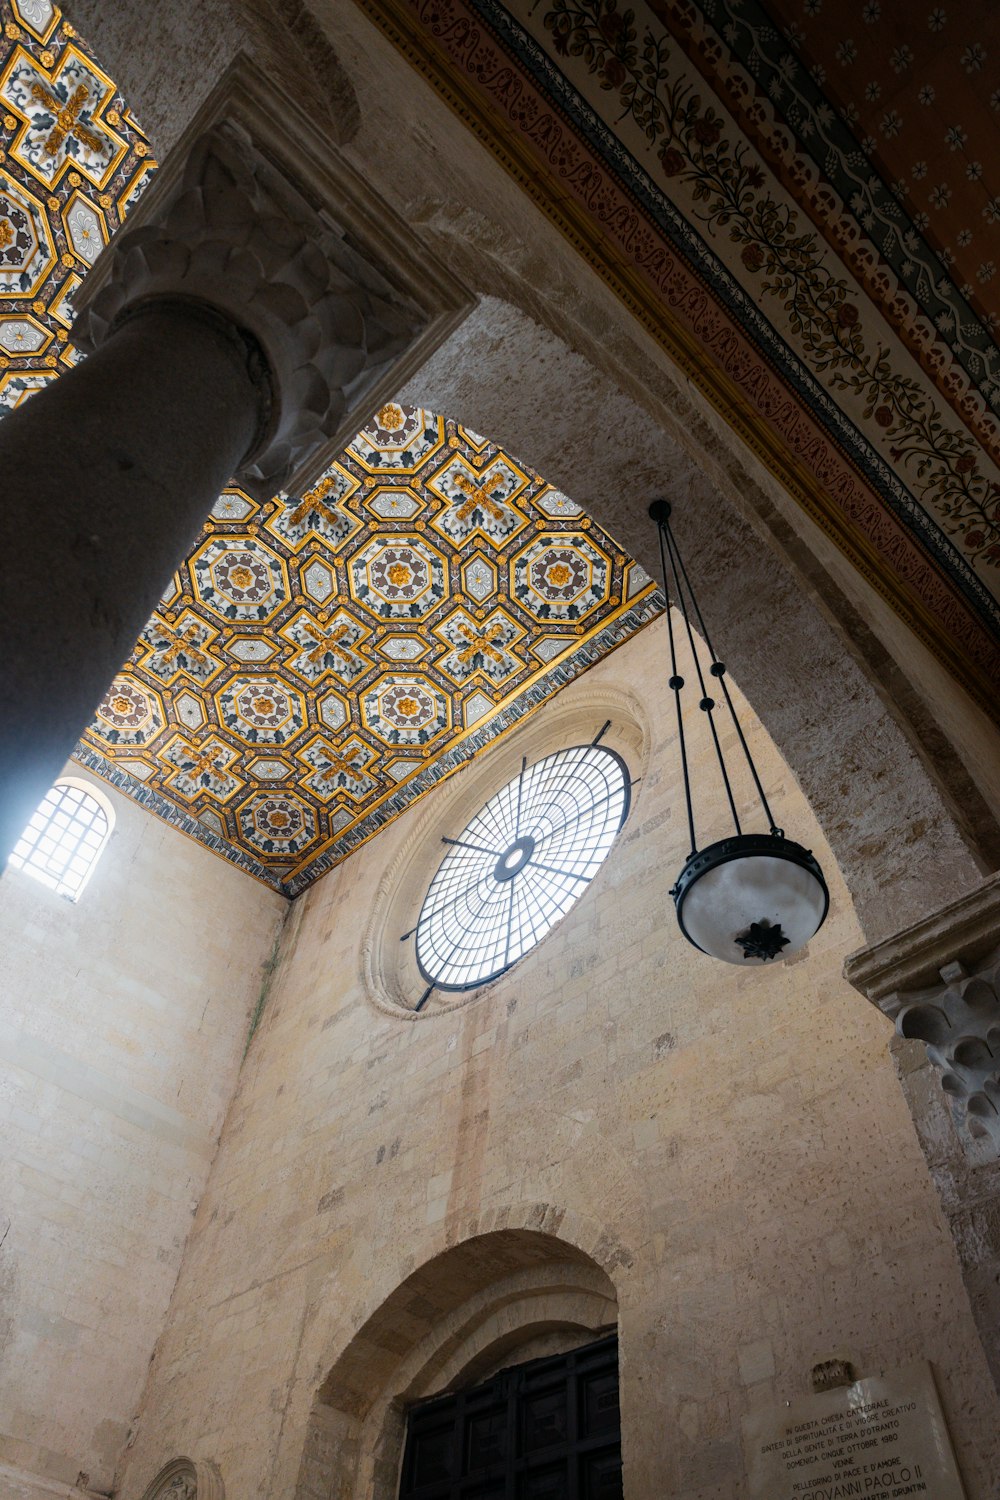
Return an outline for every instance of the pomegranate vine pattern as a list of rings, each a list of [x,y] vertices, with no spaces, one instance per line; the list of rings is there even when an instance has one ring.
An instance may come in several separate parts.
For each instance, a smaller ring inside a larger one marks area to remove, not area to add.
[[[793,206],[778,201],[769,190],[767,178],[746,142],[730,143],[725,120],[685,78],[671,77],[669,37],[637,21],[635,9],[619,7],[618,0],[553,0],[543,18],[558,55],[580,59],[602,89],[616,95],[621,119],[630,118],[656,153],[660,172],[690,190],[695,214],[712,233],[725,235],[737,249],[743,268],[757,279],[760,298],[778,299],[810,367],[833,387],[860,401],[865,422],[873,421],[885,437],[889,457],[974,563],[1000,569],[1000,485],[981,472],[982,451],[968,432],[949,423],[916,380],[894,369],[887,346],[867,342],[853,288],[828,265],[826,246]]]

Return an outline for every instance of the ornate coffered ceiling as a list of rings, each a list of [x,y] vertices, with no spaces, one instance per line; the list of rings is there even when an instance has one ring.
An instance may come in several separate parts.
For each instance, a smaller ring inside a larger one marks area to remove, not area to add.
[[[1000,54],[1000,12],[986,3],[912,6],[898,0],[656,0],[358,0],[359,4],[483,140],[811,516],[994,718],[1000,674],[1000,355],[993,337],[1000,258],[996,64]]]
[[[294,895],[370,837],[423,792],[657,614],[659,596],[649,579],[575,504],[490,442],[433,413],[388,404],[308,493],[257,504],[237,488],[226,490],[83,737],[76,758],[174,824],[260,878]]]

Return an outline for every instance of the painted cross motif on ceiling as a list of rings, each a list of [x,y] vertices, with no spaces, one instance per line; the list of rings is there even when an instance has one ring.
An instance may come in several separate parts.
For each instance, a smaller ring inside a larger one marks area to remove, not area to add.
[[[50,189],[71,168],[75,168],[98,187],[103,187],[127,150],[126,143],[111,126],[122,122],[119,113],[113,109],[102,119],[102,115],[114,92],[114,84],[70,42],[57,63],[53,54],[47,51],[37,60],[21,46],[16,47],[0,79],[0,101],[22,125],[10,155]]]

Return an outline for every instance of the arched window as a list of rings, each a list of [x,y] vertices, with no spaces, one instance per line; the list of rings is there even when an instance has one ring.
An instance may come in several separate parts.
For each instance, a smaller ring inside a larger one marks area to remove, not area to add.
[[[60,778],[49,791],[33,815],[11,854],[9,863],[73,902],[78,899],[112,831],[114,816],[109,802],[86,783],[72,778]]]

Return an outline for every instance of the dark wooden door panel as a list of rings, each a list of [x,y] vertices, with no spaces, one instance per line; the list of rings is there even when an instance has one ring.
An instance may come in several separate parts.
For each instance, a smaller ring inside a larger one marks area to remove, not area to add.
[[[617,1338],[613,1336],[569,1353],[504,1370],[480,1387],[424,1402],[410,1410],[399,1500],[622,1500]]]

